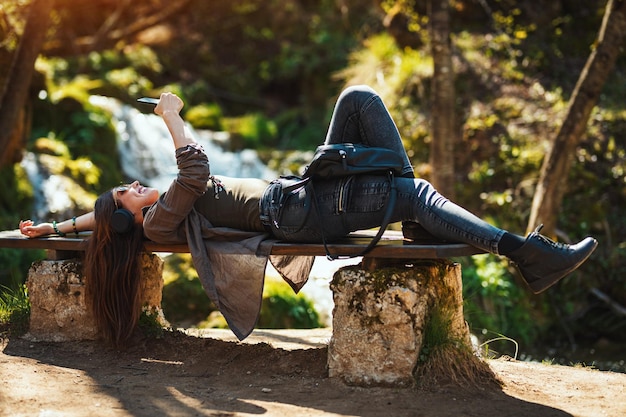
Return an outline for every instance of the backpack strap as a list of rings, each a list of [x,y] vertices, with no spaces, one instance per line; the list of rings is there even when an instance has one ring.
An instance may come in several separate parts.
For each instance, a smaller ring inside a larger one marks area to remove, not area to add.
[[[283,194],[288,194],[297,189],[301,188],[305,186],[311,181],[311,177],[305,177],[307,178],[302,178],[299,180],[288,186],[283,187],[282,190]]]

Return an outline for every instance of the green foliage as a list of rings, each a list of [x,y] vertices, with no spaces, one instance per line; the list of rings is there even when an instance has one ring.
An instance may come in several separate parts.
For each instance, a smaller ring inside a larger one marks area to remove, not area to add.
[[[164,269],[164,284],[162,300],[162,306],[165,317],[171,322],[177,325],[183,323],[189,325],[194,325],[204,320],[215,307],[206,294],[197,275],[190,254],[174,254],[165,258]]]
[[[532,306],[529,302],[524,289],[517,283],[507,265],[507,261],[492,255],[478,255],[462,261],[463,267],[463,280],[464,312],[473,333],[480,337],[489,339],[494,334],[502,334],[526,344],[532,343],[542,329],[536,317],[532,317]]]
[[[288,109],[282,112],[273,118],[278,133],[277,144],[276,148],[287,152],[292,149],[303,150],[310,150],[321,144],[324,140],[330,114],[330,109],[322,107],[309,110],[306,115],[299,109]]]
[[[335,74],[338,78],[344,80],[345,84],[364,84],[372,86],[381,96],[392,114],[404,141],[407,152],[415,165],[428,160],[429,126],[429,111],[427,106],[430,89],[430,79],[432,75],[432,56],[426,51],[407,48],[403,50],[399,49],[390,35],[386,33],[380,33],[367,38],[364,42],[364,48],[353,51],[350,55],[350,65]]]
[[[339,78],[345,80],[345,84],[366,84],[374,87],[384,100],[393,106],[403,105],[403,109],[415,104],[414,100],[424,97],[428,90],[427,82],[432,73],[432,57],[425,51],[410,49],[399,49],[390,35],[385,33],[381,33],[372,36],[365,40],[364,48],[356,50],[350,54],[350,65],[335,75]],[[400,97],[413,100],[409,103],[401,102]],[[409,97],[416,93],[419,97]]]
[[[11,336],[19,336],[27,332],[29,326],[30,308],[27,291],[25,285],[21,285],[15,290],[5,287],[0,287],[0,330],[7,329]]]
[[[124,45],[124,48],[116,49],[111,49],[101,52],[92,52],[86,57],[80,57],[81,64],[87,65],[87,70],[91,73],[109,72],[126,69],[132,67],[135,71],[149,75],[157,74],[163,70],[162,66],[157,55],[150,47],[138,43],[130,45]],[[81,61],[86,60],[86,63]]]
[[[2,248],[0,251],[0,265],[2,265],[2,269],[0,272],[0,286],[14,290],[18,288],[25,283],[28,269],[33,262],[45,258],[45,252],[42,250],[22,250],[7,248]],[[18,225],[12,225],[14,229]]]
[[[2,21],[0,24],[0,46],[2,49],[6,48],[10,51],[17,49],[20,41],[19,34],[23,33],[24,27],[27,20],[26,18],[29,12],[30,0],[19,0],[17,1],[7,1],[3,2],[0,14]]]
[[[510,268],[491,257],[470,261],[464,268],[466,311],[470,325],[486,338],[495,333],[519,340],[523,350],[550,336],[551,341],[607,337],[618,339],[619,319],[605,304],[601,309],[589,297],[590,288],[600,288],[620,305],[626,305],[623,254],[616,248],[625,240],[626,226],[620,209],[625,203],[626,142],[622,139],[626,118],[622,109],[619,82],[614,89],[607,89],[590,121],[584,141],[577,150],[575,163],[570,171],[559,221],[561,241],[574,241],[590,233],[602,238],[601,247],[584,266],[542,297],[531,297],[522,284],[513,280]],[[567,105],[567,98],[563,87],[532,72],[536,67],[521,60],[533,35],[533,27],[520,21],[517,11],[511,20],[504,14],[498,17],[499,33],[484,35],[468,31],[455,34],[453,40],[465,62],[455,68],[459,131],[463,133],[456,149],[457,202],[495,225],[519,233],[524,231],[543,158],[552,139],[560,127]],[[351,66],[340,74],[349,83],[364,82],[374,86],[384,97],[409,150],[409,154],[420,175],[428,177],[431,167],[426,166],[429,151],[428,104],[429,72],[416,70],[413,78],[398,77],[404,61],[413,61],[416,52],[396,49],[393,42],[383,36],[371,38],[352,54]],[[598,321],[607,324],[592,332],[590,324]],[[589,317],[589,323],[581,322],[580,317]]]
[[[3,191],[0,195],[0,224],[1,230],[17,229],[20,219],[29,218],[31,214],[33,190],[25,171],[20,164],[0,168],[0,187]],[[4,248],[0,250],[0,288],[7,288],[11,291],[15,291],[22,286],[26,279],[26,273],[31,263],[44,257],[44,251],[32,251]],[[0,290],[0,298],[5,291]]]
[[[120,95],[124,96],[127,94],[133,96],[137,96],[141,95],[143,91],[146,91],[152,88],[152,84],[146,79],[140,76],[140,75],[135,68],[124,68],[120,69],[113,69],[106,74],[106,79],[111,85],[120,90]]]
[[[70,153],[66,143],[56,139],[52,138],[45,138],[43,137],[36,140],[33,146],[33,151],[39,154],[44,154],[56,156],[63,158],[70,158]]]
[[[276,143],[277,131],[275,123],[259,113],[245,115],[240,117],[230,118],[224,118],[223,124],[228,132],[242,139],[244,147],[257,149],[258,148],[269,147]]]
[[[165,258],[164,273],[164,284],[162,306],[165,317],[177,327],[182,324],[191,327],[225,327],[225,322],[218,313],[215,307],[206,294],[198,278],[189,254],[174,254]],[[258,326],[262,328],[313,328],[321,326],[318,314],[315,310],[311,301],[301,294],[297,295],[284,283],[267,279],[264,291],[261,311]]]
[[[119,49],[112,49],[64,59],[54,58],[48,59],[40,58],[37,63],[37,69],[46,76],[46,85],[49,96],[53,102],[57,102],[64,98],[71,97],[85,104],[89,94],[100,94],[118,98],[124,101],[128,101],[139,96],[152,89],[154,85],[150,78],[155,76],[163,69],[158,58],[150,48],[136,43]]]
[[[321,327],[319,316],[313,305],[313,303],[302,294],[294,294],[293,290],[283,282],[270,280],[267,280],[265,284],[261,312],[257,327],[274,329],[281,328],[291,328],[300,329]]]
[[[88,102],[93,89],[102,83],[87,82],[84,75],[69,81],[61,79],[56,72],[57,64],[48,63],[46,67],[48,95],[42,95],[43,99],[36,100],[34,104],[33,123],[34,127],[31,134],[30,145],[33,151],[56,156],[60,160],[51,169],[58,174],[62,173],[78,183],[83,193],[99,193],[117,184],[122,176],[117,153],[115,128],[112,123],[110,114]],[[78,205],[84,209],[92,205],[96,195],[90,197],[83,195],[79,199],[84,202]],[[55,84],[55,80],[60,80],[61,84]]]
[[[164,67],[162,83],[184,82],[190,105],[205,103],[218,103],[228,118],[258,112],[269,118],[279,117],[284,123],[277,122],[279,128],[277,145],[287,150],[322,143],[327,125],[328,98],[337,93],[339,85],[330,79],[329,75],[345,66],[347,54],[360,40],[360,32],[381,24],[370,9],[370,4],[352,0],[339,4],[332,0],[305,2],[294,0],[253,1],[239,2],[194,2],[194,13],[185,18],[184,24],[177,24],[179,31],[168,45],[155,45],[154,49]]]
[[[0,167],[0,186],[3,191],[0,195],[0,225],[3,230],[17,228],[20,219],[29,217],[33,199],[33,190],[26,173],[24,169],[21,165],[17,165]]]
[[[194,128],[201,129],[207,129],[217,131],[219,131],[223,129],[221,120],[223,116],[221,108],[216,104],[202,104],[189,108],[185,114],[185,118]]]

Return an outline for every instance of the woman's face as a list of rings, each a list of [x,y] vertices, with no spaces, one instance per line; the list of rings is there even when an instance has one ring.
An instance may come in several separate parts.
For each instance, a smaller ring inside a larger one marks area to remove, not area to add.
[[[130,211],[135,215],[135,219],[140,223],[143,219],[142,208],[151,205],[156,202],[159,197],[159,193],[157,189],[142,186],[138,181],[133,182],[133,183],[116,187],[112,191],[114,200],[116,204],[117,208],[124,208]]]

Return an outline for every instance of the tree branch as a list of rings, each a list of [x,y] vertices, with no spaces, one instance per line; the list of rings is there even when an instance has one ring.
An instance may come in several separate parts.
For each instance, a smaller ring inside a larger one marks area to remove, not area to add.
[[[626,316],[626,307],[625,307],[613,300],[605,293],[597,288],[590,288],[590,292],[599,299],[608,305],[611,309],[613,311],[617,314],[622,316]]]
[[[115,30],[109,35],[109,40],[113,41],[117,41],[121,39],[127,38],[140,32],[148,28],[156,25],[174,15],[187,6],[191,0],[180,0],[169,5],[159,13],[147,17],[137,21],[124,30],[121,29]]]

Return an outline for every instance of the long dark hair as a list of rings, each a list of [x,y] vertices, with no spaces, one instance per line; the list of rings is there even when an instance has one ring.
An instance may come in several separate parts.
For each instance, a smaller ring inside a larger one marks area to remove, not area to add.
[[[99,331],[106,339],[119,346],[124,344],[132,335],[137,325],[141,311],[142,296],[141,291],[141,271],[140,256],[143,246],[143,228],[136,223],[130,232],[123,234],[116,233],[111,227],[111,219],[116,207],[112,192],[106,192],[98,197],[94,207],[95,225],[86,250],[84,266],[86,279],[86,296]]]

